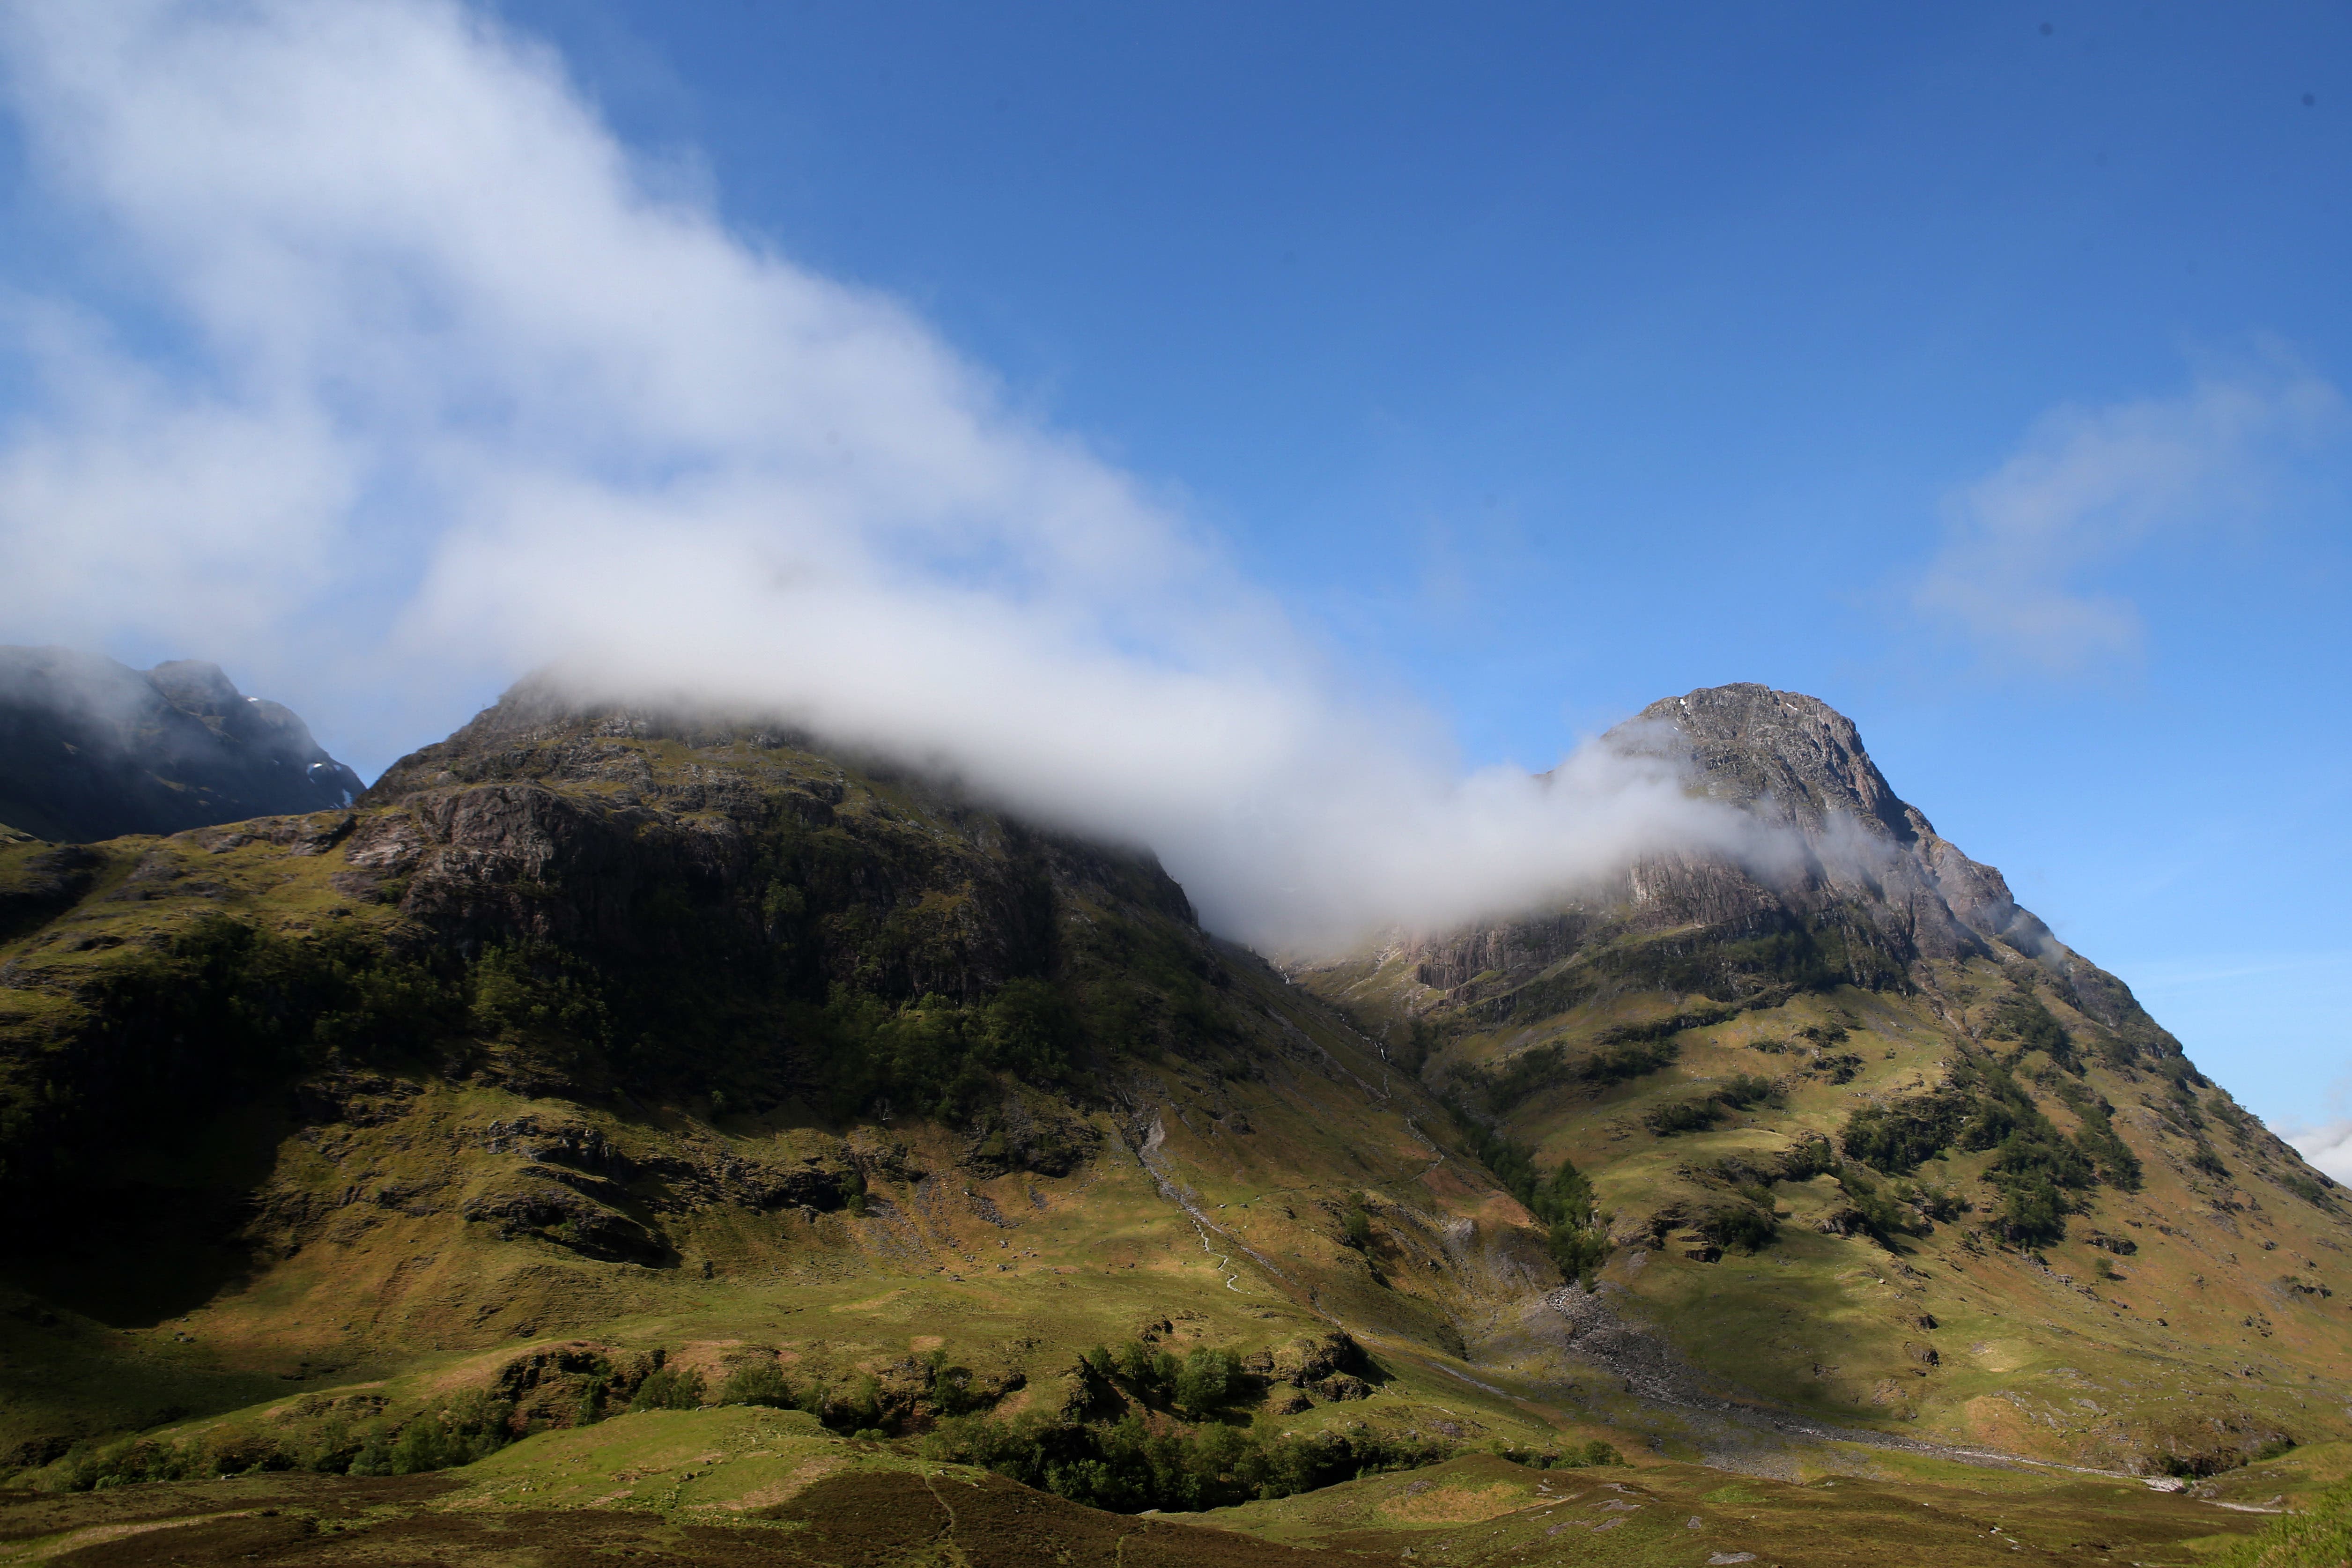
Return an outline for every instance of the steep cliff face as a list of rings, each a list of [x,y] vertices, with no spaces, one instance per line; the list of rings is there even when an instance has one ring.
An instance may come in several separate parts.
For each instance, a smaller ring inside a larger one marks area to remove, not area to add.
[[[597,955],[607,965],[755,963],[813,995],[838,984],[899,1000],[934,993],[962,1002],[1052,967],[1057,938],[1052,915],[1057,894],[1088,896],[1190,930],[1193,914],[1181,890],[1150,858],[1057,837],[879,766],[862,771],[812,751],[804,736],[710,718],[615,709],[579,713],[551,693],[529,687],[510,694],[448,740],[402,759],[363,796],[337,885],[354,898],[394,903],[403,918],[457,945],[539,939]]]
[[[103,658],[53,647],[0,647],[0,823],[39,838],[83,843],[135,833],[167,834],[195,826],[348,805],[362,788],[355,773],[320,749],[300,719],[278,703],[245,697],[214,664],[174,660],[142,673]]]
[[[1611,733],[1612,744],[1677,759],[1696,788],[1741,807],[1759,829],[1743,858],[1657,857],[1550,909],[1295,972],[1301,984],[1357,1011],[1399,1063],[1487,1127],[1491,1156],[1542,1173],[1572,1163],[1608,1215],[1592,1237],[1601,1296],[1730,1386],[1843,1419],[1893,1418],[1950,1436],[2126,1468],[2227,1465],[2288,1433],[2306,1439],[2341,1430],[2340,1403],[2304,1402],[2305,1391],[2341,1387],[2352,1319],[2334,1294],[2352,1238],[2344,1194],[2203,1076],[2119,980],[2073,952],[1888,785],[1850,721],[1811,697],[1742,684],[1662,700]]]
[[[1895,946],[1913,956],[1947,959],[1982,952],[1995,941],[2035,951],[2049,936],[2039,921],[2018,909],[1999,871],[1972,860],[1938,835],[1920,810],[1897,797],[1866,752],[1853,721],[1816,699],[1748,683],[1700,690],[1652,704],[1610,736],[1624,749],[1668,755],[1685,763],[1711,796],[1738,803],[1759,822],[1792,833],[1799,846],[1784,845],[1780,886],[1800,906],[1843,900],[1864,907]]]

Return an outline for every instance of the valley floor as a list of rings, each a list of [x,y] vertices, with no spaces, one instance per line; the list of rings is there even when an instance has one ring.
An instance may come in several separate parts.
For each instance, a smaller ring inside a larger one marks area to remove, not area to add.
[[[1086,1509],[976,1469],[923,1460],[902,1445],[838,1438],[798,1413],[741,1408],[630,1414],[588,1428],[533,1436],[462,1470],[376,1479],[280,1474],[0,1497],[0,1565],[417,1564],[517,1568],[635,1561],[683,1565],[809,1565],[1106,1563],[1210,1568],[1416,1558],[1442,1563],[1932,1564],[1946,1568],[2024,1561],[2200,1565],[2236,1556],[2236,1543],[2352,1465],[2352,1454],[2314,1449],[2235,1472],[2226,1482],[2167,1495],[2126,1479],[1965,1470],[1913,1457],[1855,1453],[1853,1474],[1786,1483],[1678,1463],[1534,1471],[1485,1454],[1198,1516],[1123,1516]]]

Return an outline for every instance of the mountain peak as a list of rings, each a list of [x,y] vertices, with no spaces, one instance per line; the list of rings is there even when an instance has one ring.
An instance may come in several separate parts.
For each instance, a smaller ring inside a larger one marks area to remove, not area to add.
[[[1791,831],[1801,848],[1799,866],[1770,879],[1777,899],[1817,914],[1832,903],[1866,915],[1891,953],[1947,958],[2003,943],[2031,957],[2054,953],[2058,946],[2043,923],[2019,907],[2000,871],[1968,856],[1937,833],[1925,814],[1898,795],[1870,756],[1853,721],[1817,698],[1752,683],[1734,683],[1654,701],[1605,738],[1620,751],[1676,759],[1711,796],[1735,804],[1765,826]]]
[[[1706,779],[1710,793],[1774,820],[1816,828],[1841,814],[1906,844],[1934,833],[1923,815],[1898,797],[1869,755],[1853,721],[1818,698],[1751,683],[1737,683],[1659,700],[1609,733],[1620,750],[1679,754]]]
[[[58,647],[0,647],[0,822],[45,838],[85,843],[128,834],[163,834],[260,816],[346,805],[362,788],[355,773],[321,749],[299,717],[278,703],[244,696],[217,665],[199,660],[167,661],[144,673],[101,656]]]

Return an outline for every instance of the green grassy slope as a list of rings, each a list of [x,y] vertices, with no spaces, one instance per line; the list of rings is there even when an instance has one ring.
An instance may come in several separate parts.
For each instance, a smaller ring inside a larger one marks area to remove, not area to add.
[[[0,962],[0,1173],[18,1213],[0,1314],[0,1449],[50,1481],[133,1439],[194,1452],[251,1428],[323,1464],[578,1340],[613,1375],[656,1352],[715,1391],[740,1364],[765,1362],[843,1427],[916,1434],[959,1401],[1010,1416],[1071,1407],[1095,1345],[1223,1350],[1242,1364],[1235,1390],[1276,1425],[1546,1436],[1584,1420],[1463,1384],[1464,1326],[1558,1280],[1522,1211],[1458,1145],[1461,1130],[1424,1089],[1397,1081],[1334,1013],[1192,925],[1181,893],[1148,862],[1052,839],[935,792],[768,737],[711,730],[597,734],[587,722],[535,719],[475,731],[408,762],[357,810],[67,850],[21,844],[0,852],[0,894],[20,916]],[[1359,1347],[1297,1376],[1284,1348],[1340,1332]],[[518,1424],[571,1422],[574,1409],[541,1397]],[[977,1393],[947,1398],[940,1368],[962,1369]],[[1097,1388],[1101,1420],[1136,1399]]]
[[[796,1412],[736,1409],[641,1414],[532,1436],[460,1471],[377,1480],[274,1474],[229,1480],[0,1497],[0,1563],[330,1563],[426,1560],[451,1564],[593,1561],[635,1554],[671,1563],[882,1564],[922,1562],[1242,1564],[1431,1559],[1454,1563],[2012,1564],[2019,1561],[2193,1565],[2268,1547],[2267,1564],[2334,1561],[2280,1552],[2264,1517],[2115,1480],[1978,1472],[1919,1463],[1887,1475],[1779,1482],[1672,1463],[1538,1471],[1481,1455],[1268,1501],[1183,1515],[1117,1516],[1073,1506],[965,1466],[939,1462],[896,1445],[840,1438]]]
[[[1572,1164],[1559,1256],[1591,1266],[1598,1294],[1570,1306],[1612,1335],[1617,1370],[1688,1405],[1720,1398],[1806,1420],[2105,1469],[2205,1475],[2284,1446],[2346,1436],[2352,1345],[2347,1196],[2202,1076],[2124,988],[2009,903],[1997,872],[1966,860],[1885,787],[1846,721],[1806,698],[1733,687],[1691,696],[1696,789],[1743,798],[1791,845],[1776,872],[1692,862],[1636,868],[1624,888],[1501,925],[1294,968],[1301,985],[1349,1010],[1400,1078],[1411,1075],[1483,1128],[1486,1155],[1539,1206]],[[1722,1446],[1701,1420],[1682,1434],[1694,1454]]]

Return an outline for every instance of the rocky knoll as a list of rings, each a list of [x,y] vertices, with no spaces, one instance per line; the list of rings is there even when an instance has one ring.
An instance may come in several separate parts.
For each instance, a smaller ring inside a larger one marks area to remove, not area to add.
[[[205,825],[346,805],[362,791],[358,776],[319,747],[301,720],[279,704],[242,695],[215,665],[175,660],[141,673],[105,658],[54,647],[0,647],[0,824],[42,839],[79,843],[133,834],[167,834]]]

